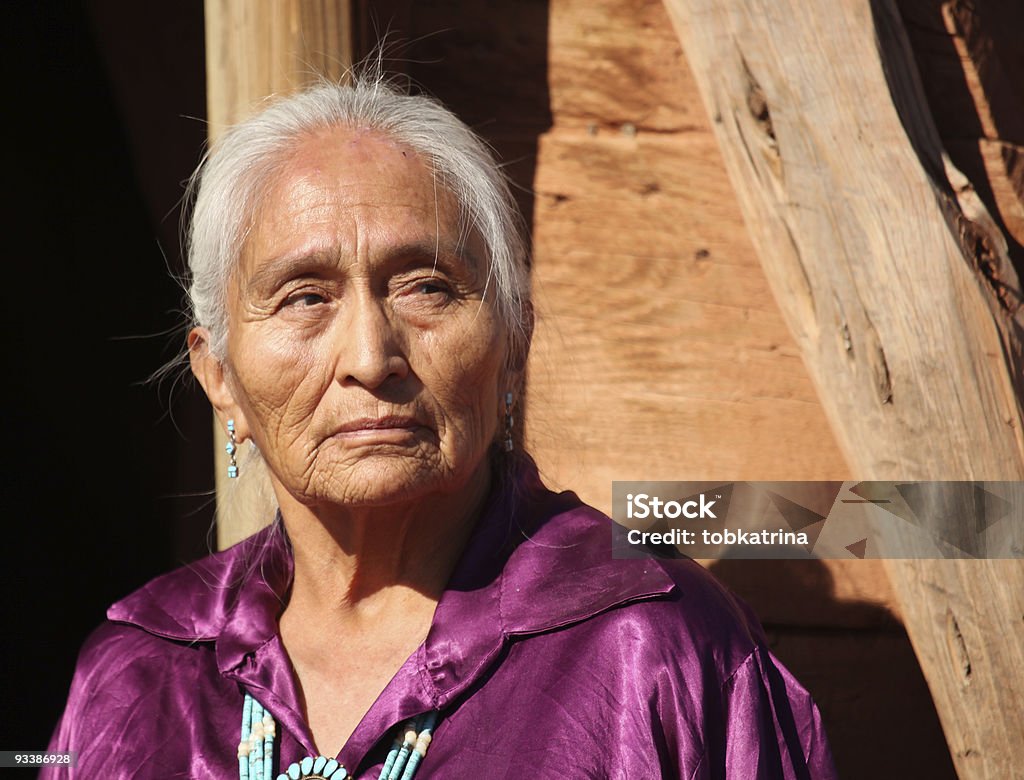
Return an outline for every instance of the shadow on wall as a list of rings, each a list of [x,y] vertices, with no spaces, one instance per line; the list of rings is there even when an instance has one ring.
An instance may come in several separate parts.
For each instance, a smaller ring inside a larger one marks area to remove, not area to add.
[[[388,34],[386,69],[409,76],[414,87],[439,99],[492,145],[512,183],[521,212],[529,225],[533,212],[533,186],[539,137],[552,126],[548,81],[548,44],[549,4],[547,0],[499,0],[487,3],[445,2],[415,3],[410,0],[385,0],[361,5],[356,24],[359,41],[355,49],[364,56],[374,48],[380,34]]]
[[[957,779],[931,696],[908,638],[897,618],[886,608],[870,602],[838,600],[831,570],[819,560],[748,560],[724,559],[714,562],[708,569],[753,608],[762,621],[772,651],[809,691],[821,709],[840,777],[883,780],[924,777],[934,780]]]
[[[964,173],[1007,240],[1008,254],[1018,276],[1024,275],[1024,79],[1024,48],[1020,44],[1020,32],[1024,25],[1024,4],[1014,2],[950,3],[945,0],[896,0],[919,73],[929,112],[944,149],[956,167]],[[908,109],[901,107],[901,118],[905,118]]]

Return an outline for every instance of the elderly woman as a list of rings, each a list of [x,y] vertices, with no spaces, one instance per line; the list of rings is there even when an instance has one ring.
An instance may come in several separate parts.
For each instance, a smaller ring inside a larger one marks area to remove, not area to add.
[[[693,561],[613,560],[611,521],[569,493],[554,494],[543,487],[516,426],[532,325],[526,249],[508,187],[484,144],[437,102],[400,93],[373,77],[348,87],[322,86],[280,101],[222,136],[200,169],[188,245],[194,325],[188,340],[192,368],[229,437],[230,476],[238,476],[237,448],[249,441],[266,463],[280,510],[271,526],[231,549],[157,579],[113,607],[81,653],[67,708],[49,749],[78,753],[71,776],[85,778],[407,778],[831,778],[831,761],[817,711],[807,694],[767,650],[756,620]]]

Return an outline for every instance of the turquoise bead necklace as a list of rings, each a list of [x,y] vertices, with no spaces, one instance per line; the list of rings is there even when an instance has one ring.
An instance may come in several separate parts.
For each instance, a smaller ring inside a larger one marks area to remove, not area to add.
[[[246,691],[244,699],[240,741],[238,749],[239,771],[240,780],[270,780],[273,775],[273,747],[277,732],[276,723],[271,714]],[[408,721],[399,732],[392,745],[378,780],[412,780],[430,744],[438,713],[432,711]],[[335,759],[319,756],[315,758],[308,756],[290,765],[286,771],[278,775],[277,780],[344,780],[349,777],[347,770]]]

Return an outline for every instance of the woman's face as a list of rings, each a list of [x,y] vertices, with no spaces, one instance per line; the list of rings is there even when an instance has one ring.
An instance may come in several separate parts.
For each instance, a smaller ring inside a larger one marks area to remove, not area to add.
[[[490,293],[485,296],[486,266],[481,241],[461,234],[455,199],[436,185],[429,169],[414,153],[371,133],[332,129],[303,142],[264,201],[230,284],[229,327],[224,381],[239,435],[254,439],[278,483],[303,504],[386,505],[462,488],[471,478],[486,478],[487,453],[502,415],[506,337]]]

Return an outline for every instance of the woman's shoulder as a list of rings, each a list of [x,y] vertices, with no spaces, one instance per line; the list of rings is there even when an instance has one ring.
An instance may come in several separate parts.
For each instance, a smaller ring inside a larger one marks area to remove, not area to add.
[[[51,749],[60,752],[72,750],[79,754],[78,773],[98,777],[112,766],[122,767],[120,777],[146,763],[150,744],[165,739],[159,730],[196,707],[206,713],[205,718],[224,718],[223,703],[236,693],[236,685],[221,673],[222,665],[235,663],[246,650],[262,642],[265,628],[272,625],[277,596],[267,583],[274,580],[273,532],[267,529],[240,544],[155,578],[108,609],[107,618],[88,636],[79,653],[65,709],[51,742]],[[249,631],[252,636],[231,630],[236,623]],[[250,644],[219,641],[224,638],[247,640]],[[188,776],[179,772],[167,776]]]
[[[149,660],[157,657],[168,639],[149,632],[135,625],[114,621],[108,618],[95,628],[87,638],[80,649],[76,666],[76,675],[87,679],[109,677],[117,675],[126,667],[140,660]]]
[[[224,704],[236,694],[236,685],[218,672],[218,654],[212,642],[190,642],[155,634],[137,625],[108,619],[92,632],[80,650],[64,711],[52,736],[48,750],[55,752],[74,752],[78,758],[73,777],[131,776],[196,777],[188,764],[193,752],[184,747],[215,741],[219,735],[232,733],[227,723],[236,719]],[[202,713],[202,722],[217,724],[210,734],[197,734],[189,726],[195,712]],[[169,752],[159,770],[152,767],[155,745]],[[62,778],[68,775],[56,768],[42,772],[40,778]]]
[[[110,688],[109,682],[116,680],[119,688],[144,688],[196,661],[204,649],[211,651],[231,620],[242,610],[245,626],[252,627],[273,622],[278,592],[289,575],[288,558],[276,548],[283,546],[274,530],[268,528],[236,545],[157,577],[108,608],[105,620],[88,637],[81,647],[75,669],[72,694],[91,698]]]
[[[531,656],[586,659],[586,675],[600,679],[603,686],[641,702],[641,712],[659,713],[652,727],[668,742],[674,740],[677,756],[669,764],[695,777],[724,775],[753,776],[758,761],[775,766],[767,776],[789,778],[792,766],[806,766],[815,778],[835,777],[819,713],[807,692],[771,652],[759,622],[751,609],[701,565],[689,558],[670,559],[625,553],[617,543],[624,530],[601,512],[581,502],[574,494],[551,496],[549,506],[554,508],[523,551],[532,571],[542,565],[530,597],[537,604],[564,602],[577,604],[576,620],[539,637],[537,649]],[[555,662],[557,675],[565,675],[564,667]]]
[[[169,677],[180,674],[185,665],[194,666],[201,651],[200,645],[180,642],[156,635],[134,625],[106,620],[89,635],[79,652],[63,720],[66,727],[107,717],[128,702],[137,701],[141,695],[162,691]]]

